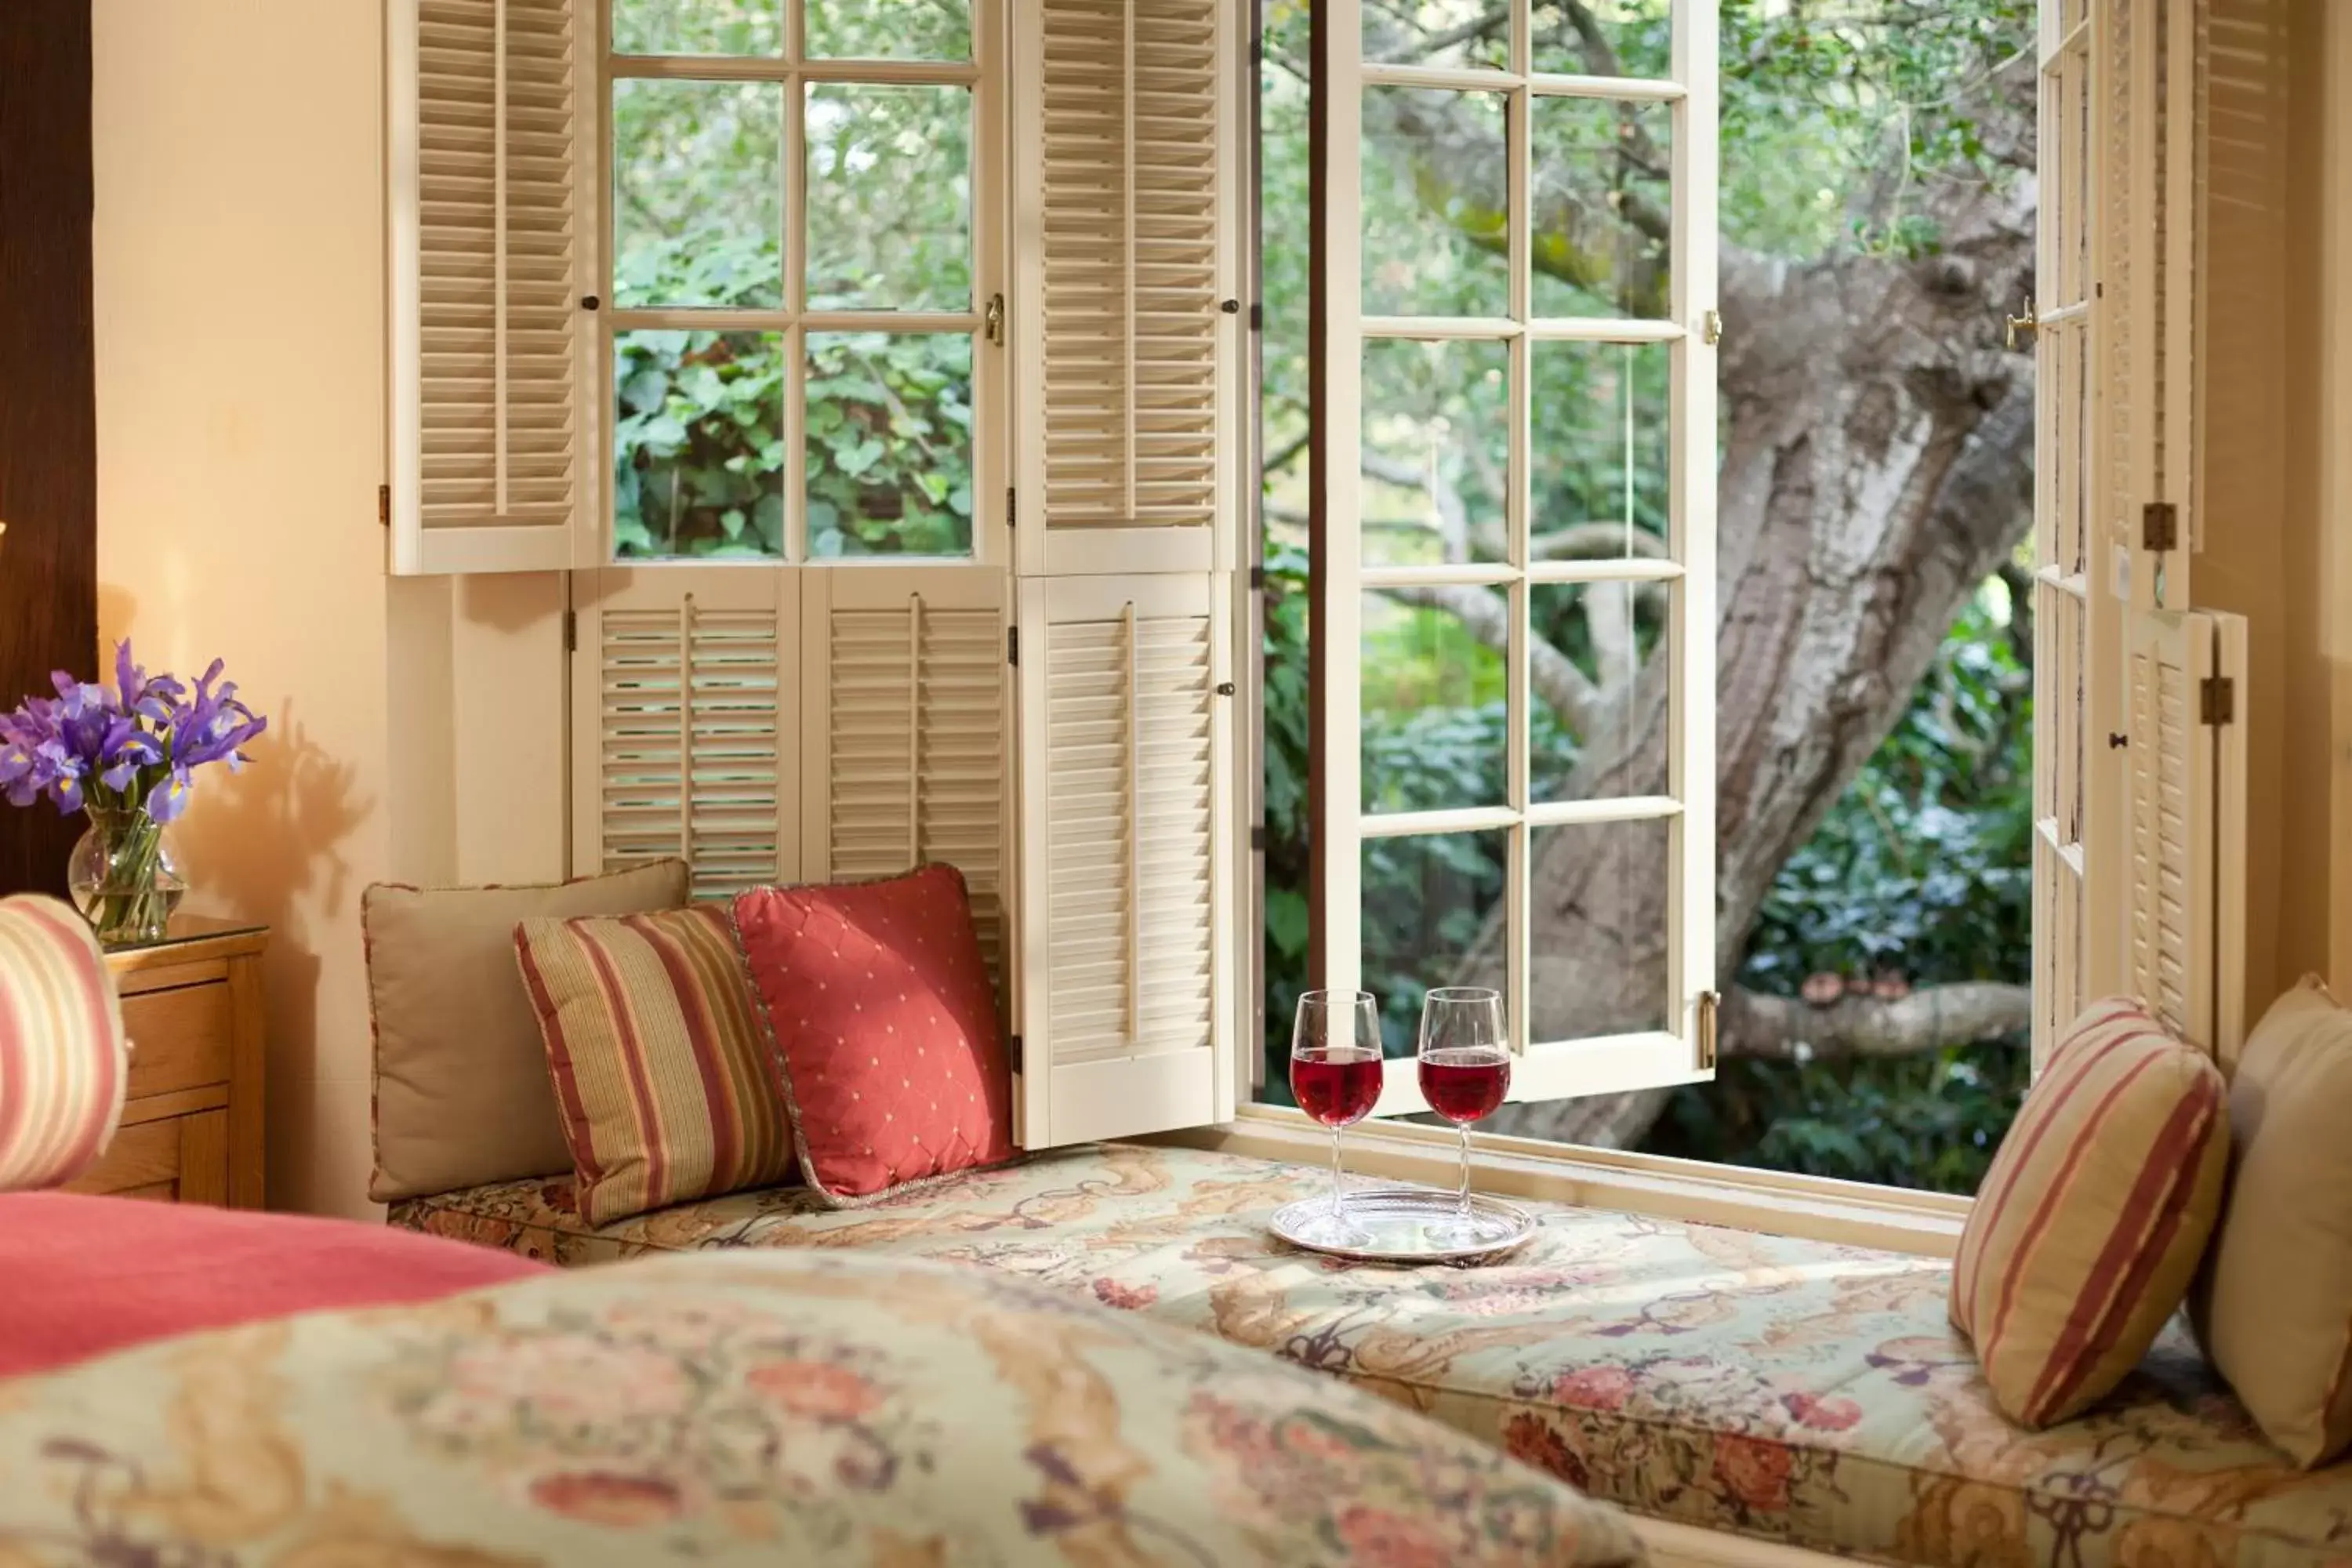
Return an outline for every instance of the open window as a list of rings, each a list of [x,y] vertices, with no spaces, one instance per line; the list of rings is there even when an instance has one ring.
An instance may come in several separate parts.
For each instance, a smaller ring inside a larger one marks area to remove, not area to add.
[[[1507,34],[1401,26],[1398,7],[1336,0],[1326,7],[1316,63],[1322,200],[1317,226],[1318,486],[1310,574],[1319,721],[1311,753],[1321,801],[1313,833],[1314,975],[1329,987],[1360,984],[1368,936],[1396,917],[1366,889],[1410,884],[1421,929],[1382,943],[1418,953],[1412,989],[1471,981],[1502,989],[1516,1053],[1512,1097],[1538,1100],[1697,1081],[1712,1071],[1715,971],[1715,640],[1717,26],[1713,0],[1676,0],[1668,17],[1538,34],[1528,0],[1513,0]],[[1432,776],[1413,739],[1500,707],[1503,739],[1481,767]],[[1419,478],[1439,513],[1435,530],[1384,527],[1384,474]],[[1531,410],[1568,408],[1580,451],[1538,450],[1531,439]],[[1411,1072],[1390,1072],[1381,1113],[1425,1110]],[[1590,252],[1538,265],[1536,235],[1594,237]],[[1415,195],[1441,156],[1456,210],[1435,212]],[[1501,652],[1503,676],[1489,689],[1466,675],[1470,647]]]

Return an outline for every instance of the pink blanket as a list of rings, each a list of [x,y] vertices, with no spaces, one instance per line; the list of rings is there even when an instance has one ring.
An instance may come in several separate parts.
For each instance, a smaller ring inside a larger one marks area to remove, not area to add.
[[[506,1253],[360,1223],[57,1193],[0,1194],[0,1379],[55,1367],[136,1343],[188,1331],[313,1310],[420,1301],[540,1273],[546,1266]]]

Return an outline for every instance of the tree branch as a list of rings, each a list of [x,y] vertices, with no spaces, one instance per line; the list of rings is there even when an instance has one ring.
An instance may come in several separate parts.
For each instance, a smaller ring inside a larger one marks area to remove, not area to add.
[[[1456,617],[1473,638],[1499,653],[1508,649],[1509,614],[1506,597],[1486,587],[1461,584],[1387,586],[1377,591],[1392,602],[1445,612]],[[1588,735],[1601,701],[1601,690],[1569,658],[1543,637],[1531,636],[1529,643],[1529,679],[1536,695],[1547,703],[1576,734]]]
[[[1917,1054],[1948,1046],[1992,1041],[2026,1032],[2032,1025],[2032,992],[2029,986],[1988,982],[1967,982],[1927,987],[1894,1001],[1852,996],[1822,1008],[1799,1000],[1734,987],[1723,1000],[1723,1054],[1751,1058],[1799,1062],[1832,1058],[1887,1058]]]

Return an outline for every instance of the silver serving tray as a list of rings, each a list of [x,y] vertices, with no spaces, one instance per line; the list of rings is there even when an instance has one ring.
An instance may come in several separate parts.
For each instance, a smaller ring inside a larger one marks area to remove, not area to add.
[[[1408,1265],[1471,1262],[1496,1257],[1521,1245],[1535,1230],[1534,1217],[1518,1206],[1475,1192],[1469,1198],[1470,1210],[1496,1231],[1494,1236],[1469,1242],[1442,1234],[1457,1214],[1456,1194],[1419,1187],[1384,1187],[1348,1192],[1345,1214],[1366,1236],[1360,1245],[1338,1245],[1308,1238],[1304,1226],[1330,1211],[1328,1193],[1286,1205],[1272,1215],[1267,1226],[1276,1237],[1303,1249],[1355,1261]]]

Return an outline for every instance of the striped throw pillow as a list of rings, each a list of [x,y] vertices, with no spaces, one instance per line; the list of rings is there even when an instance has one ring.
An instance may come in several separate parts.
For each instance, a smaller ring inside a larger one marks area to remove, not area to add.
[[[70,907],[52,899],[25,895],[0,901],[0,1192],[45,1188],[70,1180],[104,1152],[121,1117],[127,1077],[127,1050],[117,994],[90,928]]]
[[[2136,1002],[2119,998],[2093,1004],[2057,1047],[1995,1156],[1964,1227],[1952,1273],[1950,1320],[1972,1342],[1996,1403],[2012,1420],[2036,1429],[2067,1419],[2111,1392],[2140,1360],[2186,1295],[2219,1214],[2231,1137],[2222,1078],[2206,1056],[2172,1037]]]
[[[540,1023],[563,1129],[574,1162],[578,1211],[592,1224],[600,1225],[672,1204],[786,1182],[793,1170],[792,1139],[782,1099],[772,1078],[743,969],[724,909],[705,907],[610,918],[535,919],[520,923],[515,937],[524,984]]]

